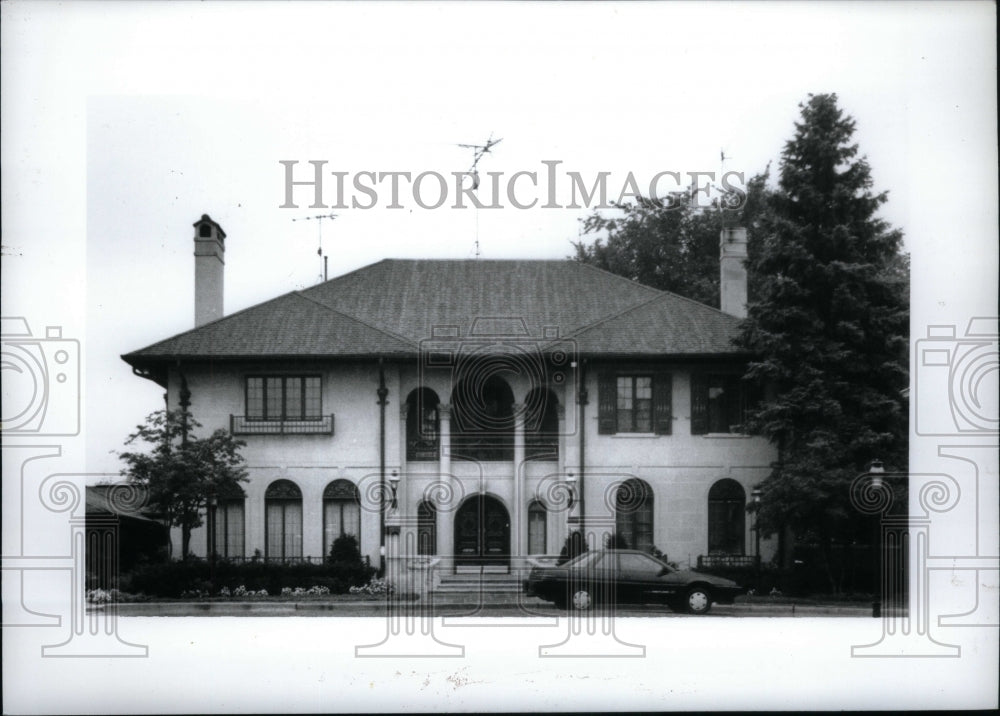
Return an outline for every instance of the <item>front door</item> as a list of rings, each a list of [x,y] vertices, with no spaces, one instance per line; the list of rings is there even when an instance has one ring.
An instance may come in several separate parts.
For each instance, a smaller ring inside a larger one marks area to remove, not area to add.
[[[508,512],[501,502],[495,498],[485,495],[470,497],[457,511],[455,521],[455,565],[509,565],[510,547],[510,521]]]

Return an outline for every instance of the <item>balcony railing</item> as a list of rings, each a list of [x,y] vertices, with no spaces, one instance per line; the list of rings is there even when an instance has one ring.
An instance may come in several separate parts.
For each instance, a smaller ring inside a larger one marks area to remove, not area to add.
[[[230,415],[230,430],[233,435],[269,435],[292,434],[321,434],[330,435],[334,434],[334,415],[331,414],[312,419],[298,419],[294,420],[282,419],[277,420],[252,418],[234,415]]]
[[[725,568],[741,568],[756,567],[759,561],[759,557],[751,555],[712,554],[714,555],[699,555],[697,561],[697,569],[722,567]]]

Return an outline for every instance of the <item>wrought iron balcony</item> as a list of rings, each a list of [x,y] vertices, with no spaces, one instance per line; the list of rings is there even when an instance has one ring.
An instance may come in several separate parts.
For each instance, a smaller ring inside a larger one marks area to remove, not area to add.
[[[270,435],[293,434],[315,434],[334,435],[334,415],[330,414],[316,418],[304,419],[260,419],[234,415],[230,415],[230,430],[232,435]]]

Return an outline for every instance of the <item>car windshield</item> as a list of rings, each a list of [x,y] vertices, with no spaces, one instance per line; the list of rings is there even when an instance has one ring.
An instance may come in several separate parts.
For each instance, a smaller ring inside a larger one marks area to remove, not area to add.
[[[566,567],[586,567],[596,562],[602,555],[600,552],[592,551],[588,551],[571,560],[564,565]]]

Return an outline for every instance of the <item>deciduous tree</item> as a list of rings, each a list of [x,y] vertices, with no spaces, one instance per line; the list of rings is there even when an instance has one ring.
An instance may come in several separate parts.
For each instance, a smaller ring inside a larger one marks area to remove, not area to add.
[[[147,490],[150,507],[161,513],[169,526],[180,526],[182,531],[182,557],[189,557],[191,531],[203,524],[202,516],[210,498],[222,497],[240,490],[239,483],[248,481],[243,459],[238,450],[246,445],[221,428],[205,438],[197,438],[191,433],[200,426],[185,406],[178,410],[163,410],[152,413],[125,441],[125,446],[146,444],[147,449],[122,452],[120,457],[126,465],[120,473],[130,481],[141,485]]]

